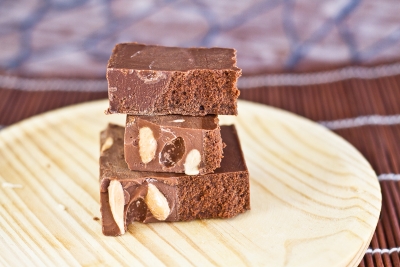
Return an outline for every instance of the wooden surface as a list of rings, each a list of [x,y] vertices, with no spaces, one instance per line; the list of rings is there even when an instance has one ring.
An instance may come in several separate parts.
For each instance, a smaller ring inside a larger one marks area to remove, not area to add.
[[[0,180],[2,184],[0,196],[0,265],[38,265],[63,266],[108,264],[106,265],[172,265],[279,266],[356,266],[364,255],[377,223],[381,206],[381,196],[379,184],[375,174],[367,162],[355,149],[342,139],[318,125],[294,115],[268,107],[240,101],[238,117],[221,117],[222,123],[236,123],[251,176],[251,198],[252,210],[229,220],[209,220],[184,223],[132,224],[124,236],[116,238],[102,236],[99,207],[98,168],[99,132],[110,121],[124,124],[124,115],[104,116],[103,111],[107,106],[106,100],[62,109],[41,115],[0,131]]]

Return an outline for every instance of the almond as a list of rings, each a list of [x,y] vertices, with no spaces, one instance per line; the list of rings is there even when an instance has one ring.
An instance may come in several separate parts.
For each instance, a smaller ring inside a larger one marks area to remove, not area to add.
[[[139,129],[139,152],[142,162],[146,164],[153,160],[153,157],[154,159],[157,148],[157,142],[154,137],[152,130],[148,127],[144,127]]]
[[[201,161],[201,156],[200,152],[196,149],[193,149],[187,154],[186,159],[184,164],[185,174],[190,175],[195,175],[199,174],[199,165]]]
[[[148,190],[147,194],[145,198],[145,202],[148,207],[150,211],[157,220],[163,221],[169,216],[170,212],[170,210],[168,202],[164,195],[162,194],[156,186],[152,184],[148,184]]]
[[[107,137],[107,138],[103,144],[101,148],[101,153],[102,153],[112,147],[113,143],[113,141],[112,137]]]
[[[124,211],[125,200],[124,197],[124,191],[122,185],[119,181],[115,180],[111,180],[108,188],[109,200],[110,207],[114,220],[119,228],[120,229],[120,233],[121,235],[125,233]]]

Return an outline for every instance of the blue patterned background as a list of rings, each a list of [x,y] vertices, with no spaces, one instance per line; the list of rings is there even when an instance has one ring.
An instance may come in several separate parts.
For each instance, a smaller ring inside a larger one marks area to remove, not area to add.
[[[400,57],[400,5],[398,1],[346,0],[319,1],[291,0],[218,1],[198,0],[111,1],[77,0],[72,1],[50,0],[0,0],[0,69],[2,73],[32,76],[85,77],[103,77],[107,60],[115,43],[132,41],[173,46],[211,46],[233,47],[238,50],[238,64],[245,74],[316,71],[335,68],[347,65],[373,65],[398,61]]]

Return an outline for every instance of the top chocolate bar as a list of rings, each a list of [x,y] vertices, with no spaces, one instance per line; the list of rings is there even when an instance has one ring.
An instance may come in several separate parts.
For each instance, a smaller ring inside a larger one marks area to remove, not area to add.
[[[174,114],[198,116],[204,116],[208,114],[225,115],[237,115],[237,100],[239,93],[236,84],[238,78],[241,74],[241,69],[236,67],[236,53],[235,49],[219,48],[185,48],[156,46],[133,43],[122,43],[116,45],[109,60],[107,68],[108,92],[110,105],[106,113],[121,113],[133,115],[163,115]]]

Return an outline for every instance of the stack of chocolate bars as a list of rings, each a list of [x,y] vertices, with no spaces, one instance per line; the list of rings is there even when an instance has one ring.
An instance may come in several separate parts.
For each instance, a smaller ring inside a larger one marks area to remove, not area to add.
[[[107,72],[109,99],[108,114],[115,113],[127,114],[125,127],[110,124],[101,134],[100,174],[101,208],[103,231],[105,235],[115,236],[124,234],[128,225],[136,221],[147,223],[163,221],[187,221],[196,219],[229,218],[250,209],[249,175],[234,125],[219,127],[218,115],[237,115],[237,99],[240,94],[235,84],[242,71],[236,67],[235,49],[213,48],[186,48],[151,46],[133,43],[116,44],[108,63]]]

